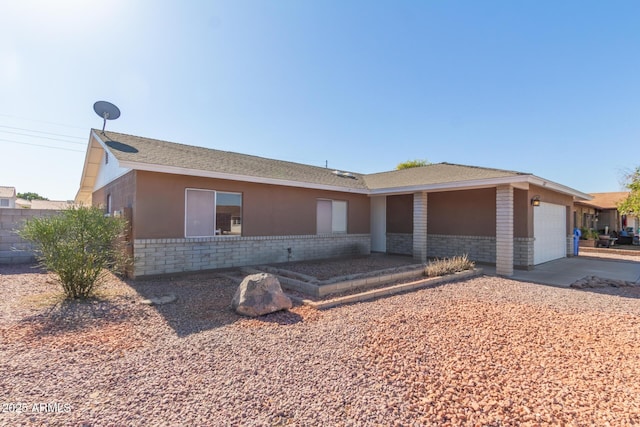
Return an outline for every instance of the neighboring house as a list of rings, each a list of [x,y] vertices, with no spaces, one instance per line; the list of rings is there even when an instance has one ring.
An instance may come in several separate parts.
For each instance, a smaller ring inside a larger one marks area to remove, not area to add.
[[[15,187],[0,186],[0,208],[12,208],[10,209],[18,208],[31,209],[54,210],[62,210],[76,205],[74,201],[62,201],[40,200],[29,200],[18,198]]]
[[[21,228],[26,220],[33,218],[46,218],[56,215],[62,210],[74,206],[74,202],[59,201],[27,200],[17,197],[16,191],[14,187],[0,187],[0,206],[5,209],[0,209],[0,264],[13,264],[31,262],[35,260],[33,251],[34,247],[32,243],[19,236],[15,231]]]
[[[103,205],[109,214],[122,215],[130,220],[134,257],[134,276],[141,276],[259,264],[380,252],[412,255],[418,262],[426,262],[428,257],[446,257],[466,253],[476,261],[496,264],[498,274],[511,276],[514,268],[531,268],[536,264],[567,256],[571,251],[573,222],[570,214],[575,200],[589,200],[590,196],[560,184],[526,173],[444,163],[415,168],[365,175],[116,133],[92,129],[76,203]]]
[[[16,207],[16,191],[15,187],[0,186],[0,208],[11,208],[11,209]]]
[[[75,201],[66,201],[44,200],[29,200],[17,198],[16,201],[16,207],[19,208],[29,209],[52,210],[63,210],[72,207],[76,206]]]
[[[637,234],[640,227],[640,220],[637,216],[620,214],[617,209],[617,204],[626,198],[630,192],[607,192],[605,193],[590,193],[592,200],[586,201],[584,200],[575,202],[574,211],[574,222],[577,227],[594,229],[604,233],[605,231],[618,233],[629,228],[633,228],[632,232]]]

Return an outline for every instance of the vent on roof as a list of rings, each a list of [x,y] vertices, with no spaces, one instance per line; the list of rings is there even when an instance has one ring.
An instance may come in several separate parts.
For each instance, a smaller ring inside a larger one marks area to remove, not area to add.
[[[345,178],[356,179],[355,175],[349,172],[346,172],[335,170],[333,172],[331,172],[339,177]]]

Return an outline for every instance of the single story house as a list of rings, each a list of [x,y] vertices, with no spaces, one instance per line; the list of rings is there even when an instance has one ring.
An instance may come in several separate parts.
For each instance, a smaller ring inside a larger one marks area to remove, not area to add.
[[[574,222],[578,228],[589,228],[597,230],[603,234],[608,233],[615,232],[619,234],[622,230],[627,230],[631,229],[631,233],[638,233],[640,225],[640,218],[633,215],[625,215],[620,213],[617,208],[618,203],[630,196],[628,191],[622,192],[590,193],[592,200],[576,200],[574,208]]]
[[[41,200],[28,200],[17,197],[16,187],[0,186],[0,208],[16,209],[14,208],[27,209],[52,210],[59,210],[66,209],[75,205],[74,201],[63,201]]]
[[[17,199],[16,195],[16,191],[15,187],[4,186],[0,186],[0,208],[6,208],[11,209],[15,208],[16,200]]]
[[[573,200],[589,200],[590,196],[563,185],[526,173],[445,163],[372,174],[361,174],[187,145],[93,129],[90,135],[80,186],[75,202],[103,206],[109,214],[126,216],[131,222],[130,237],[135,258],[133,277],[297,260],[315,259],[376,252],[412,255],[418,262],[426,262],[429,257],[448,257],[465,253],[478,262],[495,263],[498,274],[510,276],[515,268],[526,268],[571,254]]]
[[[71,208],[77,205],[72,201],[48,200],[29,200],[18,198],[16,201],[16,208],[28,209],[41,210],[62,210]]]

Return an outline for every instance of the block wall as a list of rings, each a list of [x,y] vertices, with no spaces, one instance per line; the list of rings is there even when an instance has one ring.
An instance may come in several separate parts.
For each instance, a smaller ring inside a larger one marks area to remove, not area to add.
[[[495,237],[479,236],[460,236],[429,234],[427,239],[428,243],[428,258],[439,258],[450,257],[467,253],[471,260],[495,264]],[[514,253],[514,266],[521,267],[528,267],[533,265],[533,238],[515,237],[513,241]],[[392,254],[412,255],[413,245],[413,234],[401,233],[387,233],[387,253]]]
[[[386,246],[388,254],[411,255],[413,254],[413,234],[407,233],[386,233]]]
[[[495,263],[496,259],[496,241],[495,237],[487,236],[466,236],[444,235],[430,234],[428,237],[428,256],[431,258],[442,258],[462,255],[466,253],[471,260],[479,262]]]
[[[17,208],[15,209],[0,209],[0,264],[12,264],[29,263],[35,260],[32,244],[24,240],[16,233],[23,225],[26,220],[35,217],[47,217],[59,214],[61,212],[57,210],[27,209]]]
[[[335,235],[262,236],[250,237],[225,237],[166,239],[134,239],[134,277],[193,271],[225,268],[292,261],[319,259],[353,255],[365,255],[370,253],[370,234],[341,234]]]

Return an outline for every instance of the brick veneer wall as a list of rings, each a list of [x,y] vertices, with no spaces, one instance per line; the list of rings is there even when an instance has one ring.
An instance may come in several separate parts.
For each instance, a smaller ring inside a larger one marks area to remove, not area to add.
[[[498,275],[509,276],[513,275],[514,257],[514,188],[509,185],[503,185],[496,188],[496,259],[496,272]]]
[[[428,256],[428,241],[427,237],[428,213],[428,194],[423,192],[421,193],[414,193],[413,204],[413,257],[417,262],[426,263]]]
[[[370,253],[370,234],[338,234],[332,235],[267,236],[249,237],[227,237],[164,239],[134,239],[134,277],[192,271],[225,268],[270,263],[329,258],[350,255],[364,255]],[[289,257],[288,248],[292,249]]]
[[[514,261],[514,266],[522,267],[526,267],[528,268],[534,265],[534,237],[527,238],[521,237],[515,237],[514,240],[514,251],[513,255]]]
[[[0,209],[0,264],[12,264],[29,263],[35,260],[33,252],[33,245],[17,235],[16,231],[20,229],[26,220],[35,217],[49,217],[61,213],[57,210],[29,209],[18,208],[14,209]]]
[[[428,257],[433,258],[450,257],[467,253],[471,260],[495,264],[495,237],[479,236],[458,236],[429,234],[427,238],[428,244]],[[528,238],[514,237],[514,265],[520,267],[528,267],[533,265],[533,254],[534,238]],[[413,247],[413,235],[406,233],[387,233],[387,253],[411,255]]]
[[[388,254],[413,255],[413,234],[407,233],[386,233],[386,250]]]
[[[496,241],[495,237],[487,236],[467,236],[445,235],[430,234],[427,239],[429,249],[428,254],[430,258],[442,258],[465,254],[472,260],[480,262],[495,263],[496,259]]]

